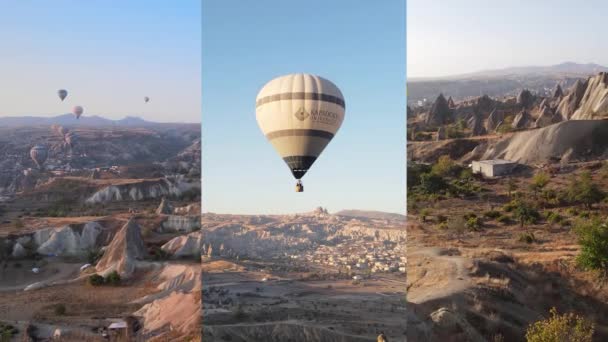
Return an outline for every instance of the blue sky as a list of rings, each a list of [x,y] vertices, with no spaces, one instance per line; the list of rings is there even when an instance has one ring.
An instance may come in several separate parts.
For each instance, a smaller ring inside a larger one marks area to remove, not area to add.
[[[289,213],[311,211],[317,206],[327,207],[330,212],[345,209],[359,209],[404,212],[405,202],[405,5],[404,0],[368,1],[310,1],[302,2],[267,0],[254,2],[207,0],[203,4],[203,211],[220,213]],[[274,77],[295,72],[305,72],[319,75],[333,81],[343,92],[346,103],[346,115],[341,129],[304,178],[305,193],[294,193],[295,182],[288,168],[259,130],[255,117],[255,97],[262,86]]]
[[[201,102],[201,9],[200,0],[167,1],[163,0],[110,0],[104,1],[55,0],[51,1],[4,1],[0,13],[0,100],[0,116],[27,115],[49,116],[69,112],[73,105],[83,105],[86,114],[97,114],[112,118],[120,118],[126,115],[137,115],[153,121],[166,121],[199,122]],[[63,104],[57,100],[57,88],[67,88],[70,94]],[[152,100],[143,107],[143,96],[149,96]]]
[[[408,0],[407,47],[408,77],[433,77],[458,74],[482,70],[517,66],[558,64],[567,61],[582,63],[595,63],[608,66],[608,47],[605,37],[608,2],[599,0],[578,1],[566,0],[541,0],[529,1],[521,0],[501,1],[461,0],[448,7],[447,1],[431,0]]]

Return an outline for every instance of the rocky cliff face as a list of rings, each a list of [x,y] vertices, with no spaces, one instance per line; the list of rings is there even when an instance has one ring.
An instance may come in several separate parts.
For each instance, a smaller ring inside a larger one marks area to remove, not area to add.
[[[139,260],[142,260],[147,254],[146,248],[142,239],[140,226],[132,219],[126,223],[114,237],[112,241],[105,250],[103,256],[96,265],[97,272],[105,276],[113,271],[117,271],[122,278],[127,278],[132,275],[135,271]]]
[[[125,184],[107,186],[95,192],[85,200],[85,204],[99,204],[118,201],[137,201],[161,198],[165,196],[179,196],[192,189],[196,189],[201,185],[197,182],[191,181],[181,176],[175,176],[173,177],[167,177],[157,180],[149,180]]]
[[[602,119],[608,118],[608,73],[603,72],[598,75],[589,79],[584,93],[576,110],[572,116],[572,119],[577,120]]]

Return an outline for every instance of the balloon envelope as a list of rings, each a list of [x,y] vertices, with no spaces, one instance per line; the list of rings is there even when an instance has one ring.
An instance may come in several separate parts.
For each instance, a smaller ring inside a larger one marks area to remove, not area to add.
[[[36,144],[30,151],[30,156],[37,166],[41,169],[48,156],[48,151],[45,145]]]
[[[267,83],[259,92],[256,101],[256,118],[260,129],[286,163],[296,179],[301,179],[306,173],[335,135],[343,122],[345,111],[345,102],[342,94],[338,87],[330,81],[319,76],[308,74],[291,74],[276,78]]]
[[[57,91],[58,95],[62,102],[65,98],[66,98],[68,94],[67,90],[63,89],[61,89]]]
[[[72,112],[76,117],[77,119],[82,115],[83,111],[83,107],[79,106],[75,106],[72,111]]]
[[[149,100],[149,97],[145,96],[147,97],[144,97],[144,99],[145,103],[149,102],[150,98]]]

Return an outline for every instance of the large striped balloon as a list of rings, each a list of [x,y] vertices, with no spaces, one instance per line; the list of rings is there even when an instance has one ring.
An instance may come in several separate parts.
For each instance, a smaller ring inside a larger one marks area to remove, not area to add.
[[[30,155],[31,159],[35,162],[39,169],[42,169],[43,165],[46,160],[48,156],[48,151],[45,145],[38,144],[33,147],[32,147],[30,151]]]
[[[275,149],[287,164],[296,179],[301,179],[306,173],[337,132],[343,122],[345,111],[345,102],[342,94],[335,84],[321,77],[308,74],[291,74],[276,78],[267,83],[259,92],[256,101],[256,116],[259,127]]]

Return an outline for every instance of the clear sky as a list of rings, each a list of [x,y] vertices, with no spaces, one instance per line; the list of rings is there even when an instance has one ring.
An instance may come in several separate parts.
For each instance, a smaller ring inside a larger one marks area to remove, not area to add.
[[[136,115],[152,121],[171,122],[200,122],[201,95],[201,0],[168,1],[164,0],[107,0],[103,1],[71,0],[54,0],[50,1],[4,1],[0,7],[0,116],[38,115],[50,116],[69,112],[74,105],[83,105],[85,114],[94,114],[116,119],[129,115]],[[59,88],[66,88],[70,94],[62,104],[55,93]],[[144,95],[152,98],[147,105],[143,105]]]
[[[275,0],[247,1],[205,0],[203,8],[203,211],[220,213],[289,213],[311,211],[317,206],[324,206],[331,212],[343,209],[360,209],[405,212],[405,0],[365,1],[338,0],[330,1],[313,0],[304,2]],[[294,193],[295,182],[288,168],[259,130],[255,117],[255,97],[266,82],[278,76],[297,72],[312,73],[329,79],[341,89],[346,101],[345,119],[340,130],[304,178],[305,193]]]
[[[500,1],[464,0],[454,2],[434,0],[407,0],[408,17],[407,35],[408,45],[407,49],[408,77],[433,77],[460,74],[475,71],[516,66],[541,65],[552,65],[568,61],[580,63],[595,63],[608,66],[608,45],[605,38],[608,2],[600,0],[577,1],[567,0],[522,0]]]

